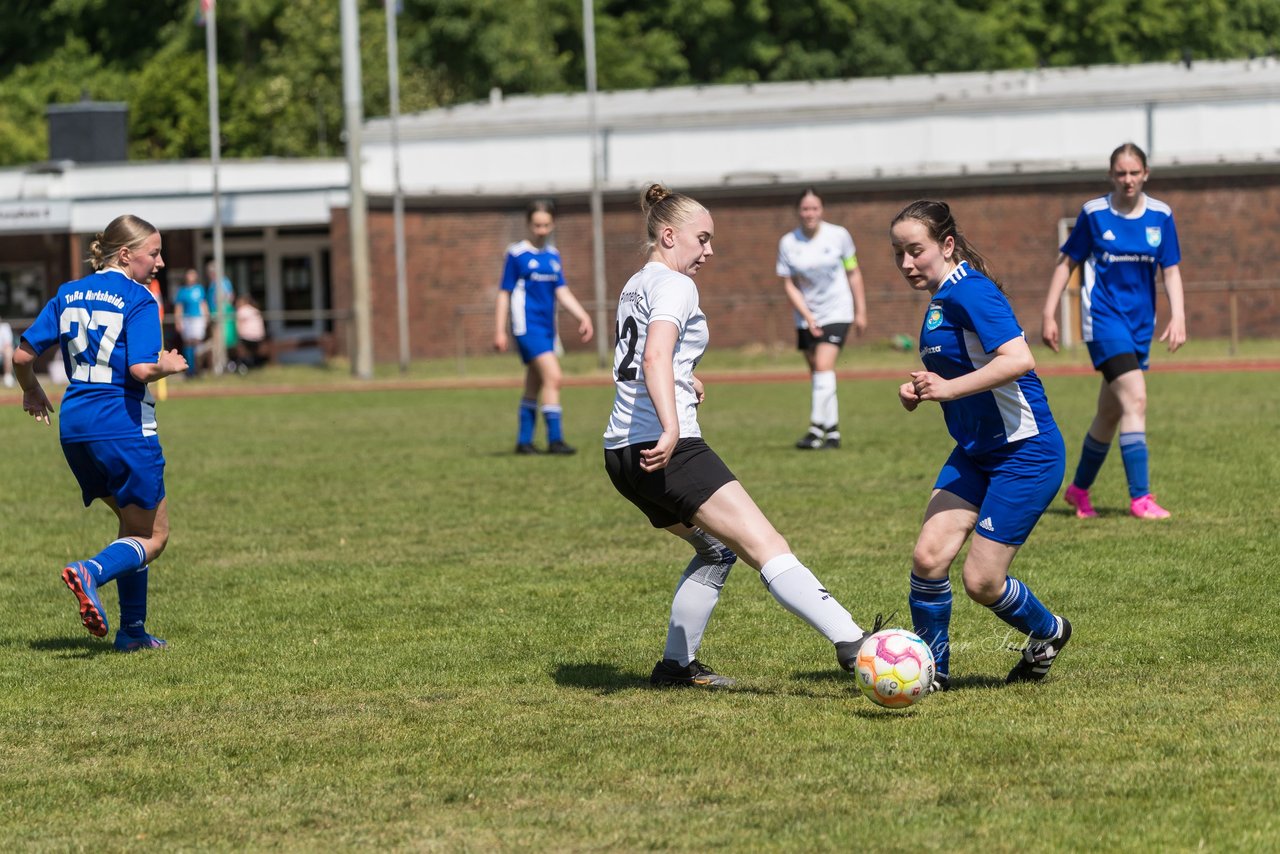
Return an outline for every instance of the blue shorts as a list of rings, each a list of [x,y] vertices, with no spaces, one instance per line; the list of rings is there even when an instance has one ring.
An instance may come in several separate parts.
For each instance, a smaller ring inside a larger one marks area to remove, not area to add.
[[[994,541],[1014,545],[1022,545],[1056,495],[1063,481],[1066,459],[1064,443],[1057,429],[1006,445],[994,451],[971,457],[957,447],[941,469],[934,488],[947,491],[978,507],[977,534]]]
[[[1129,337],[1128,339],[1109,339],[1097,341],[1091,341],[1086,343],[1094,369],[1099,369],[1104,363],[1118,355],[1132,354],[1136,357],[1139,369],[1146,371],[1149,365],[1150,338],[1142,342]]]
[[[83,501],[86,508],[97,498],[114,497],[118,506],[136,505],[146,509],[155,509],[165,497],[163,475],[165,462],[157,436],[67,443],[62,446],[67,461],[81,488]]]
[[[531,331],[524,335],[514,337],[523,363],[527,365],[537,357],[548,352],[555,352],[555,336],[554,332]]]

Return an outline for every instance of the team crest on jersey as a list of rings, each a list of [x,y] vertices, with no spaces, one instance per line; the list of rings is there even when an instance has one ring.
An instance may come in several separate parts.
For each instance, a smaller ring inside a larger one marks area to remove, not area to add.
[[[940,307],[932,304],[928,309],[926,314],[925,323],[926,329],[931,331],[936,329],[943,323],[943,314]]]
[[[1160,226],[1146,227],[1146,236],[1148,244],[1154,248],[1160,246],[1162,241],[1162,231]]]
[[[534,259],[530,259],[529,264],[529,269],[534,270],[538,269],[540,265],[538,261],[535,257]]]

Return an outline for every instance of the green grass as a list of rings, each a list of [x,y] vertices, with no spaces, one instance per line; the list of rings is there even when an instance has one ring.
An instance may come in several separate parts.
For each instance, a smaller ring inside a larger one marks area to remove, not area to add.
[[[1057,502],[1015,563],[1015,573],[1076,625],[1073,643],[1045,684],[1007,688],[1001,681],[1014,659],[998,620],[958,595],[954,621],[956,689],[904,713],[884,712],[858,696],[824,640],[777,606],[744,566],[735,571],[707,635],[703,657],[742,686],[719,694],[649,690],[644,680],[661,650],[670,593],[688,554],[612,491],[594,447],[612,398],[603,384],[565,391],[568,436],[587,450],[569,459],[510,456],[516,414],[512,389],[350,392],[223,398],[174,395],[160,410],[174,536],[153,571],[150,629],[171,641],[168,653],[121,656],[85,634],[57,574],[63,562],[93,553],[114,534],[105,508],[81,509],[53,431],[29,423],[11,395],[2,401],[5,540],[0,583],[0,840],[8,850],[334,849],[485,850],[1273,850],[1280,845],[1275,596],[1279,400],[1269,373],[1151,374],[1149,431],[1155,491],[1176,516],[1166,524],[1129,520],[1119,457],[1109,461],[1094,491],[1101,518],[1079,523]],[[808,414],[805,383],[712,384],[702,417],[705,433],[798,553],[864,625],[877,610],[906,614],[906,571],[924,500],[949,444],[938,411],[902,412],[891,379],[842,382],[845,449],[806,456],[789,448]],[[1052,375],[1046,382],[1074,464],[1096,393],[1096,378]],[[114,588],[103,593],[114,619]]]

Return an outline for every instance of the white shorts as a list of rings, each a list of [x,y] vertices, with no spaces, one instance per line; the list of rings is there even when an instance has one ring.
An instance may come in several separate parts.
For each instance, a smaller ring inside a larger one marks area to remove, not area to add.
[[[206,336],[207,328],[207,320],[202,316],[184,318],[181,322],[180,331],[184,342],[188,345],[194,345],[203,341]]]

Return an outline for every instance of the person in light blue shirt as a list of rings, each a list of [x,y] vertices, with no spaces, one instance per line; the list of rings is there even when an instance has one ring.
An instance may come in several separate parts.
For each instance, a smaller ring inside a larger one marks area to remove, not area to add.
[[[914,630],[935,651],[937,689],[945,690],[951,685],[949,625],[953,603],[948,570],[967,540],[974,535],[961,572],[966,593],[1027,639],[1020,659],[1007,676],[1009,683],[1042,680],[1072,634],[1070,621],[1049,611],[1024,583],[1008,574],[1012,561],[1059,489],[1065,469],[1065,450],[1025,337],[1004,293],[989,273],[986,260],[965,240],[946,202],[922,200],[907,206],[891,222],[891,241],[898,269],[911,288],[931,294],[920,332],[920,354],[925,370],[914,371],[898,391],[900,403],[910,413],[926,402],[939,403],[955,446],[937,477],[914,552],[909,598]]]
[[[1082,267],[1081,304],[1082,333],[1095,368],[1102,376],[1097,411],[1083,441],[1082,454],[1076,472],[1063,497],[1081,519],[1097,516],[1089,493],[1117,431],[1129,491],[1131,516],[1142,519],[1167,519],[1171,513],[1157,503],[1149,484],[1149,461],[1145,427],[1146,389],[1144,378],[1155,328],[1157,279],[1162,277],[1169,302],[1170,318],[1160,338],[1173,353],[1187,340],[1178,236],[1170,206],[1142,192],[1149,173],[1145,152],[1130,142],[1113,150],[1110,163],[1111,194],[1085,202],[1053,272],[1043,312],[1042,340],[1056,352],[1059,347],[1058,307],[1064,291],[1076,267]]]
[[[548,438],[547,453],[561,455],[575,454],[577,450],[564,441],[560,397],[562,375],[557,353],[556,308],[561,304],[577,320],[579,334],[584,344],[593,338],[593,325],[590,317],[566,285],[559,253],[549,242],[554,228],[554,207],[549,201],[535,201],[528,207],[527,218],[529,237],[508,247],[496,305],[494,347],[500,353],[508,349],[508,324],[526,368],[524,391],[520,402],[516,454],[539,454],[533,442],[539,408],[538,397],[542,397],[541,412],[546,423]]]
[[[121,623],[113,645],[121,652],[164,648],[165,642],[145,631],[148,566],[166,547],[169,529],[163,474],[165,463],[157,435],[155,403],[147,384],[187,369],[187,360],[176,350],[164,351],[158,304],[147,285],[163,266],[161,236],[154,226],[129,214],[113,220],[91,245],[93,274],[62,285],[23,336],[15,358],[15,373],[23,391],[23,409],[38,421],[49,425],[53,406],[34,373],[34,363],[45,350],[58,346],[69,384],[61,403],[60,438],[64,455],[79,484],[85,507],[100,498],[118,517],[118,537],[93,557],[66,563],[60,577],[77,599],[82,624],[96,637],[108,635],[108,621],[98,591],[109,580],[118,583]]]
[[[187,375],[194,377],[198,372],[198,351],[207,334],[208,321],[210,314],[205,298],[205,288],[200,284],[198,270],[191,268],[185,272],[183,285],[177,291],[174,298],[175,318],[179,333],[182,339],[183,354],[188,364]]]

